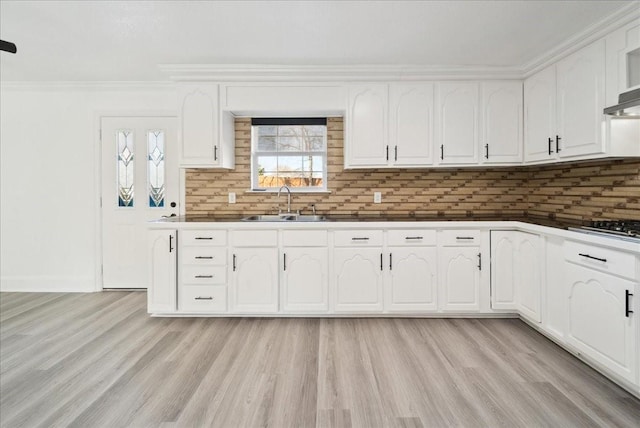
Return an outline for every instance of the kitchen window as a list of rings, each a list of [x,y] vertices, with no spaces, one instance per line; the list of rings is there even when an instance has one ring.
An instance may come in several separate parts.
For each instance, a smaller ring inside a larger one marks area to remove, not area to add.
[[[252,190],[277,190],[286,184],[293,192],[316,191],[327,191],[327,135],[326,118],[252,118],[252,148],[251,152]]]

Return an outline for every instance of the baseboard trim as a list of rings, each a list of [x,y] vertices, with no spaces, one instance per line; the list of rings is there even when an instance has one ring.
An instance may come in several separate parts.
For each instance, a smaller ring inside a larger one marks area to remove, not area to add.
[[[2,276],[0,279],[0,292],[71,292],[84,293],[101,291],[101,289],[97,288],[95,278],[91,277],[50,276]]]

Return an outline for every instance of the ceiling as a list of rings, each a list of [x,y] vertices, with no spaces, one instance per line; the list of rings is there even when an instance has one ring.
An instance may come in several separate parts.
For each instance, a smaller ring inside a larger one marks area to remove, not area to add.
[[[523,67],[551,50],[559,44],[631,3],[640,5],[639,1],[96,1],[20,1],[0,0],[0,38],[14,42],[18,47],[17,55],[0,52],[0,78],[4,81],[166,81],[168,77],[157,64],[221,64],[338,65],[379,65]]]

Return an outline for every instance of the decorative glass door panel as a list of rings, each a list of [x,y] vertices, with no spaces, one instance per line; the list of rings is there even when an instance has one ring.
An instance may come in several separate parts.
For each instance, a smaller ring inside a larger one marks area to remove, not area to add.
[[[101,119],[102,169],[102,202],[103,288],[146,288],[148,280],[147,253],[147,222],[179,213],[178,200],[179,172],[176,154],[176,119],[171,117],[105,117]]]

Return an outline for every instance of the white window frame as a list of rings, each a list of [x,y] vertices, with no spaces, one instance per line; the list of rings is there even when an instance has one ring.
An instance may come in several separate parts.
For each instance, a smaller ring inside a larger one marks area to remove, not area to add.
[[[263,192],[278,192],[279,188],[273,187],[259,187],[258,182],[259,173],[258,170],[258,156],[286,157],[293,156],[299,157],[310,156],[319,156],[322,160],[322,186],[288,187],[292,193],[303,193],[328,192],[327,174],[328,141],[327,132],[327,125],[324,126],[323,138],[324,140],[324,150],[320,151],[289,151],[285,152],[269,151],[257,151],[257,127],[263,125],[251,125],[251,190]],[[271,125],[274,126],[303,126],[301,125]]]

